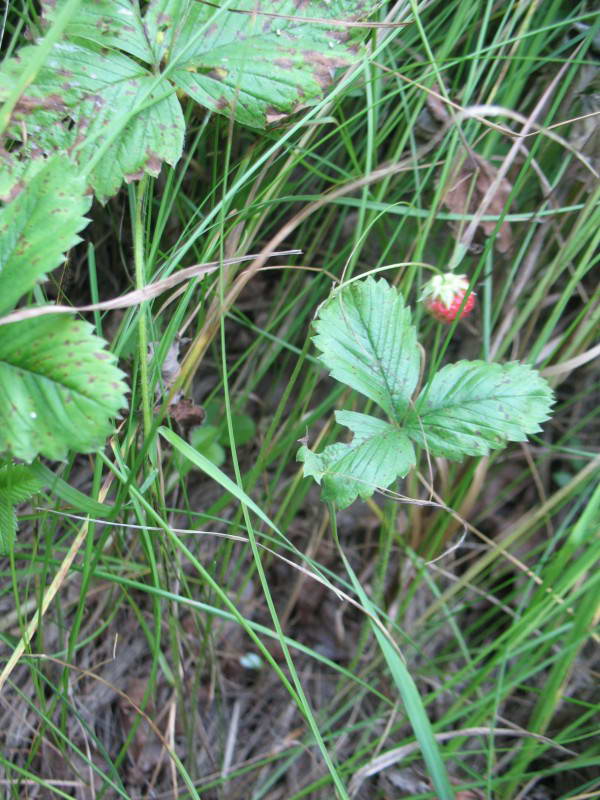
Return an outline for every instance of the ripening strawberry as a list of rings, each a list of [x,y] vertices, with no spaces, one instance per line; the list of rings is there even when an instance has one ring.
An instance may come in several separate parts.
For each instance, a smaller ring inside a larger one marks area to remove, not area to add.
[[[452,323],[457,317],[466,294],[467,298],[460,314],[461,319],[469,315],[475,306],[475,292],[468,292],[469,282],[465,275],[457,275],[450,272],[436,275],[425,284],[420,297],[429,313],[441,322]]]

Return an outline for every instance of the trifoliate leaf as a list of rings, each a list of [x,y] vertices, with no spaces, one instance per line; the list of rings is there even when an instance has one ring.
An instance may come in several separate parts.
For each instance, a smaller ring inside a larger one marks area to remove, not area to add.
[[[312,339],[321,353],[320,360],[328,367],[332,376],[373,400],[395,421],[401,422],[419,378],[420,358],[415,329],[411,322],[411,314],[397,290],[382,279],[377,281],[370,277],[363,281],[352,283],[338,291],[321,307],[315,328],[319,334]]]
[[[85,196],[86,181],[76,173],[74,165],[64,156],[54,156],[41,168],[36,171],[20,193],[0,213],[0,314],[12,309],[21,295],[30,290],[45,274],[60,264],[63,258],[63,253],[79,241],[77,234],[87,223],[87,219],[83,216],[90,206],[91,198]]]
[[[461,361],[442,368],[433,378],[430,385],[424,388],[406,419],[405,428],[410,437],[434,455],[457,459],[467,455],[482,455],[505,445],[507,441],[524,441],[528,434],[540,431],[540,423],[548,418],[553,399],[552,391],[546,381],[534,370],[527,365],[514,362],[501,365],[478,361]]]
[[[353,431],[354,437],[351,443],[337,443],[329,446],[320,454],[316,454],[304,446],[298,451],[298,459],[304,462],[304,475],[313,477],[322,487],[323,500],[334,502],[339,509],[351,504],[357,497],[366,498],[371,496],[376,488],[386,488],[399,477],[404,477],[415,463],[415,452],[412,444],[404,432],[388,423],[365,414],[347,411],[337,411],[336,420]]]
[[[340,289],[321,307],[315,327],[318,333],[314,340],[332,376],[377,402],[392,420],[391,424],[352,412],[336,412],[337,420],[355,432],[352,443],[330,445],[319,455],[304,447],[299,450],[298,457],[304,464],[304,473],[323,485],[323,497],[341,507],[348,506],[357,496],[368,497],[376,487],[387,487],[396,477],[405,475],[415,462],[415,454],[409,437],[435,455],[458,459],[468,455],[483,455],[512,441],[524,441],[528,434],[540,431],[540,423],[548,418],[553,399],[552,390],[534,369],[516,362],[504,365],[465,361],[442,368],[415,400],[410,399],[418,381],[420,360],[414,327],[410,323],[410,314],[399,294],[383,280],[368,278]]]
[[[50,315],[0,326],[0,452],[7,452],[28,462],[39,453],[51,459],[64,459],[69,449],[87,453],[98,449],[113,429],[112,420],[124,405],[126,388],[121,371],[116,367],[114,356],[105,350],[105,342],[93,334],[91,324],[67,317]]]
[[[12,116],[11,135],[21,141],[22,154],[38,155],[67,149],[84,169],[100,151],[103,157],[90,168],[90,182],[101,201],[115,193],[123,180],[134,180],[145,172],[156,176],[164,160],[173,166],[181,156],[185,121],[176,93],[184,93],[208,109],[233,117],[239,122],[261,128],[321,98],[334,79],[336,69],[357,63],[363,56],[358,46],[366,31],[344,24],[367,16],[377,6],[373,0],[237,0],[233,5],[191,0],[155,0],[141,5],[137,0],[83,0],[65,31],[65,38],[52,49],[50,57],[18,103]],[[0,100],[34,57],[35,46],[20,49],[16,57],[4,63],[0,71]],[[43,0],[44,18],[49,25],[65,0]]]

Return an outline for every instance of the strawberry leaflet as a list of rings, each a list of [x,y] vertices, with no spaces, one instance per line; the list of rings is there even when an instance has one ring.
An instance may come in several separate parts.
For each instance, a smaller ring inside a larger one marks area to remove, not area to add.
[[[492,364],[481,361],[461,361],[442,368],[433,378],[431,384],[422,391],[406,421],[406,433],[433,455],[459,460],[467,455],[485,455],[491,450],[503,447],[509,441],[525,441],[528,435],[541,431],[540,423],[548,419],[554,396],[547,383],[537,372],[527,365],[516,362],[505,364]]]

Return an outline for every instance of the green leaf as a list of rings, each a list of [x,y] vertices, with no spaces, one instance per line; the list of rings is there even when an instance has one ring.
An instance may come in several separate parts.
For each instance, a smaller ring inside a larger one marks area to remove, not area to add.
[[[45,481],[28,465],[17,465],[8,463],[0,468],[0,555],[8,552],[14,543],[17,527],[17,520],[13,506],[27,500],[44,486]]]
[[[376,4],[364,0],[331,0],[327,2],[286,0],[236,0],[233,8],[215,8],[212,3],[194,3],[172,49],[170,60],[178,65],[171,77],[177,86],[202,105],[220,113],[232,114],[239,122],[261,128],[323,96],[324,91],[333,81],[336,69],[358,62],[362,55],[356,44],[362,34],[359,30],[336,25],[329,22],[354,20],[371,12]],[[323,20],[317,24],[305,18]]]
[[[190,431],[189,438],[189,444],[196,452],[201,454],[217,466],[221,466],[225,462],[226,456],[223,447],[219,444],[220,430],[217,426],[205,423],[195,427]],[[180,477],[187,475],[193,469],[197,469],[196,464],[179,452],[175,450],[174,455],[174,464]]]
[[[402,421],[419,378],[420,358],[415,329],[411,322],[410,310],[405,307],[402,296],[383,279],[377,281],[370,277],[363,281],[352,283],[338,291],[322,306],[315,328],[319,334],[312,339],[321,353],[320,360],[328,367],[332,376],[373,400],[396,422]]]
[[[524,441],[528,434],[540,431],[540,423],[548,418],[553,399],[552,391],[546,381],[534,370],[524,364],[513,362],[502,365],[476,361],[461,361],[443,368],[435,375],[429,386],[424,388],[406,420],[406,430],[410,437],[428,450],[433,455],[456,459],[469,455],[484,455],[505,445],[507,441]]]
[[[191,431],[190,438],[190,443],[197,451],[202,453],[212,462],[218,466],[222,465],[225,460],[225,452],[219,443],[220,431],[218,427],[210,425],[203,425],[195,428]],[[195,466],[187,459],[187,464],[191,467]]]
[[[8,553],[15,540],[17,526],[17,520],[13,505],[9,500],[0,495],[0,554],[4,554]]]
[[[218,443],[228,448],[230,444],[228,425],[223,404],[214,399],[209,401],[203,406],[206,414],[206,422],[201,428],[205,428],[207,424],[216,426],[219,430]],[[231,411],[231,420],[235,445],[239,447],[249,443],[256,437],[256,426],[253,420],[249,415],[239,411]]]
[[[69,449],[87,453],[98,449],[113,429],[111,421],[125,404],[126,385],[113,355],[105,350],[105,341],[92,334],[92,325],[68,317],[47,315],[29,320],[0,326],[0,453],[7,451],[28,462],[39,453],[51,459],[64,459]]]
[[[358,63],[363,56],[358,45],[365,31],[336,23],[365,18],[377,4],[372,0],[307,0],[301,4],[293,0],[236,0],[235,9],[195,0],[152,0],[143,15],[138,0],[83,0],[77,13],[67,26],[64,40],[55,45],[45,64],[18,103],[12,118],[11,136],[21,142],[21,157],[38,157],[58,151],[69,151],[85,170],[91,162],[89,180],[101,201],[115,193],[123,181],[137,179],[145,172],[156,177],[163,161],[175,166],[182,153],[185,124],[177,93],[185,93],[207,108],[260,128],[318,100],[334,80],[336,69]],[[37,62],[37,46],[28,46],[4,63],[0,71],[0,101],[31,62]],[[44,20],[50,24],[66,0],[44,1]]]
[[[122,50],[144,61],[152,62],[151,46],[145,31],[138,4],[134,4],[127,0],[93,0],[93,2],[82,2],[77,13],[66,27],[66,35],[69,39],[83,43],[91,43],[102,48],[113,48]],[[51,23],[56,16],[57,6],[55,0],[42,0],[45,23]]]
[[[251,417],[244,413],[232,412],[231,419],[234,440],[237,447],[240,447],[250,442],[255,438],[256,432],[256,427],[254,422]],[[219,443],[225,446],[230,446],[229,432],[226,419],[223,419],[220,425],[220,432]]]
[[[17,197],[30,182],[37,173],[45,168],[49,161],[44,158],[29,158],[25,160],[20,160],[12,153],[5,153],[2,157],[0,173],[0,202],[5,203],[9,203]]]
[[[338,508],[344,508],[352,503],[357,497],[366,498],[371,496],[376,488],[386,488],[399,477],[404,477],[415,463],[415,452],[412,444],[404,432],[384,421],[365,414],[347,411],[336,411],[336,420],[354,432],[353,442],[329,445],[321,454],[315,454],[304,445],[298,452],[298,460],[304,462],[304,475],[313,477],[323,488],[322,495],[324,500],[334,502]]]
[[[19,465],[10,463],[0,467],[0,497],[5,499],[12,504],[21,503],[28,499],[42,488],[45,484],[45,482],[30,465]]]
[[[141,178],[144,172],[157,177],[164,160],[174,167],[181,155],[185,128],[182,110],[173,86],[165,80],[157,84],[157,78],[150,70],[128,56],[117,52],[98,51],[88,46],[64,42],[56,45],[48,62],[37,81],[46,95],[59,92],[68,104],[70,122],[63,126],[63,137],[54,146],[76,147],[75,155],[83,167],[92,160],[99,145],[112,136],[117,137],[90,172],[89,180],[98,198],[103,201],[116,192],[124,179],[128,181]],[[65,88],[64,72],[69,76]]]
[[[156,177],[164,161],[174,166],[181,156],[185,127],[182,110],[173,84],[157,75],[152,68],[121,52],[101,49],[94,43],[78,37],[74,40],[59,42],[52,50],[47,61],[17,107],[10,135],[22,140],[21,157],[36,159],[48,153],[67,150],[79,164],[81,172],[87,173],[89,164],[94,160],[86,179],[102,202],[116,192],[124,181],[139,179],[145,172]],[[35,46],[20,50],[18,56],[2,66],[4,78],[16,76],[34,55]],[[102,145],[107,147],[100,160],[94,158]],[[121,3],[123,10],[128,4],[133,15],[134,7],[128,3]],[[88,4],[84,2],[81,9],[87,9]]]
[[[62,261],[64,252],[80,240],[76,233],[87,224],[87,219],[83,216],[90,206],[91,198],[85,196],[86,181],[76,173],[75,166],[64,157],[56,155],[33,175],[23,190],[0,213],[0,314],[12,309],[19,298]]]
[[[410,438],[436,455],[457,459],[470,455],[483,455],[512,441],[522,441],[540,429],[540,423],[548,418],[553,399],[552,391],[545,380],[529,366],[515,362],[504,365],[465,361],[445,367],[437,373],[414,402],[412,396],[419,378],[420,359],[415,330],[401,296],[384,280],[370,278],[341,287],[322,307],[315,325],[317,336],[313,339],[332,376],[378,403],[391,419],[391,425],[364,415],[337,411],[336,418],[355,432],[351,444],[332,444],[318,455],[303,447],[297,455],[304,464],[304,473],[323,485],[323,497],[341,507],[348,505],[358,496],[368,497],[376,486],[387,487],[396,477],[405,475],[416,462]]]

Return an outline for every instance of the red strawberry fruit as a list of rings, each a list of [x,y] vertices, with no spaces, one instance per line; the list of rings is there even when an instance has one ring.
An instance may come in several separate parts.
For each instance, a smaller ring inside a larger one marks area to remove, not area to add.
[[[450,272],[436,275],[425,284],[420,297],[429,313],[441,322],[449,324],[453,322],[459,314],[459,310],[466,295],[466,299],[460,313],[461,319],[469,315],[475,306],[475,292],[468,292],[469,282],[465,275],[457,275]]]

